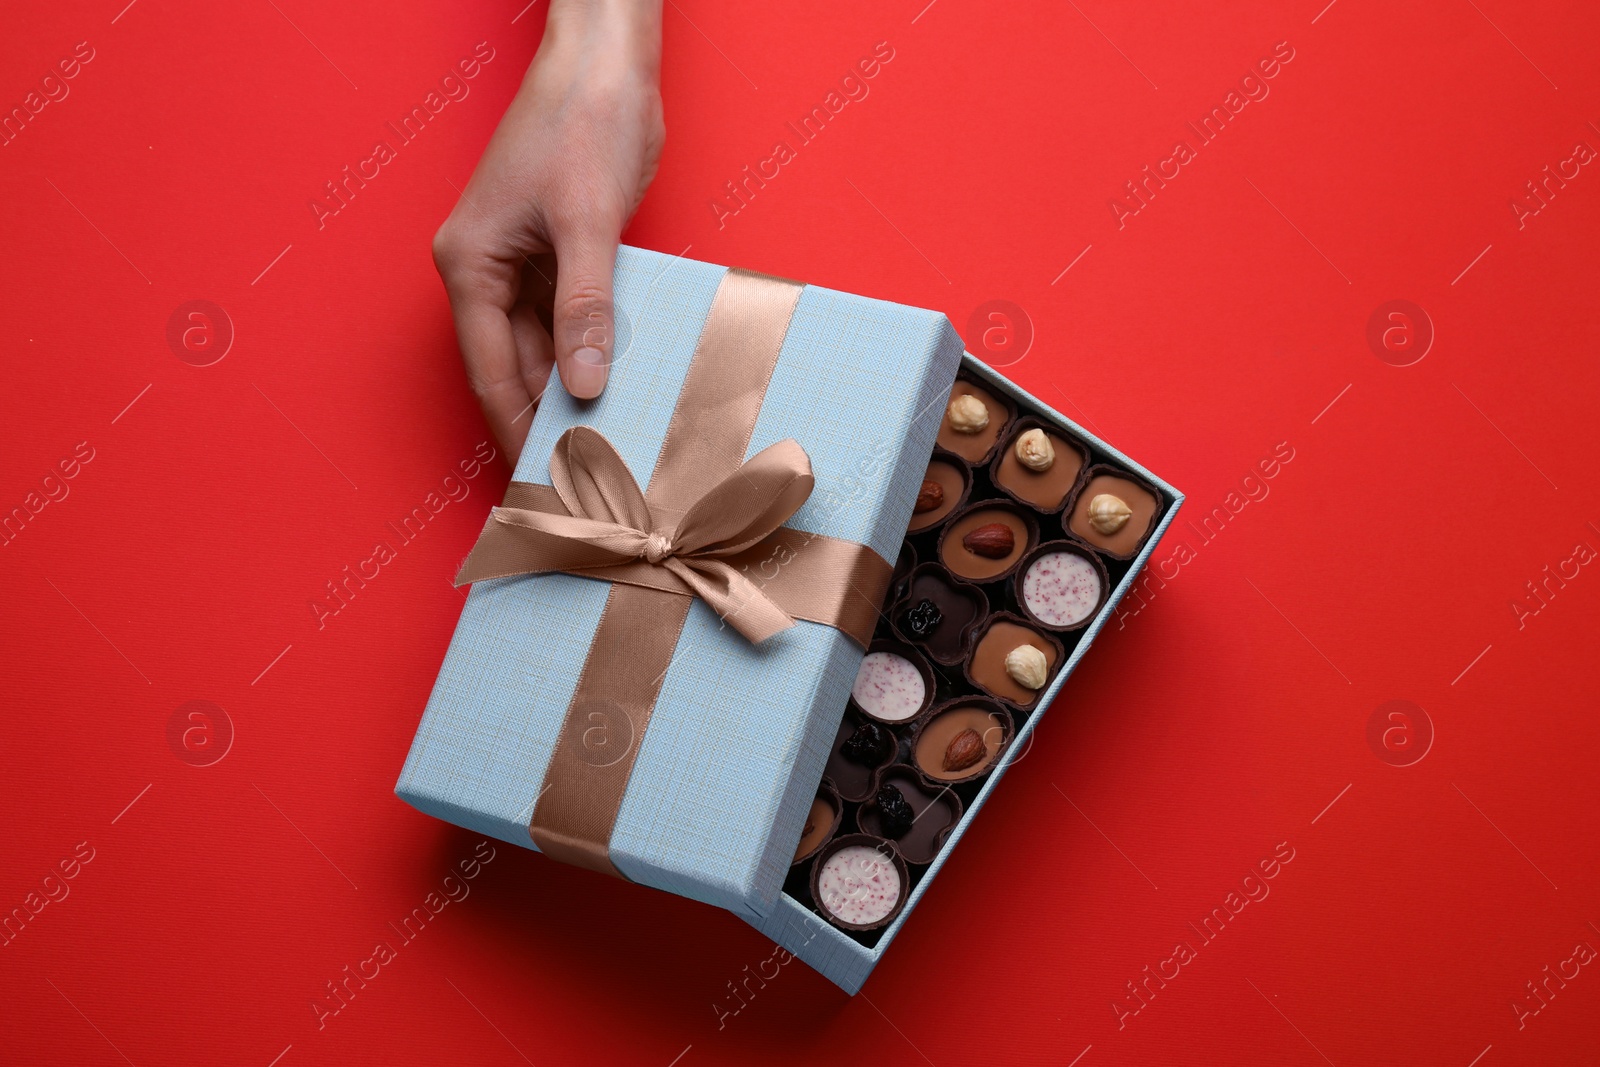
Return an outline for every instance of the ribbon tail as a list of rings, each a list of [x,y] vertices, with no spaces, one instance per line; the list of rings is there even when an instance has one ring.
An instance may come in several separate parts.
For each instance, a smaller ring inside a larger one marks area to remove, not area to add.
[[[757,644],[794,625],[794,620],[739,571],[719,560],[700,558],[683,559],[669,558],[661,564],[679,577],[729,625],[751,642]]]

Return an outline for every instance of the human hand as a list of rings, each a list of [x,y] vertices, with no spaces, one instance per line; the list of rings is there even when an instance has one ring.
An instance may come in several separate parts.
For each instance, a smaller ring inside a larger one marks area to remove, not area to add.
[[[484,151],[466,189],[433,241],[434,260],[447,290],[469,381],[505,454],[514,466],[532,421],[530,416],[556,367],[568,392],[581,399],[598,397],[605,385],[613,350],[612,275],[620,235],[656,172],[665,135],[659,86],[661,0],[552,0],[543,40],[517,94]]]

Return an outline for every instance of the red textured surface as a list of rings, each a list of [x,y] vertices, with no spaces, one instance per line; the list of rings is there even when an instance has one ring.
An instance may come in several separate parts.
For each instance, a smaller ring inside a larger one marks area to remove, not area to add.
[[[0,545],[5,844],[0,979],[9,1063],[744,1063],[751,1062],[1189,1064],[1555,1064],[1594,1057],[1600,973],[1571,959],[1600,947],[1596,770],[1597,497],[1595,261],[1600,173],[1571,159],[1600,145],[1592,6],[1354,0],[1206,5],[719,4],[682,0],[666,9],[668,152],[630,241],[947,311],[966,336],[974,308],[1000,298],[1024,309],[1036,339],[1010,375],[1180,486],[1191,502],[1156,560],[1166,582],[1107,631],[860,996],[852,1000],[798,963],[735,1002],[728,985],[775,966],[772,945],[730,915],[501,847],[474,869],[476,837],[416,814],[390,792],[461,603],[448,581],[506,476],[490,465],[322,629],[307,605],[488,438],[465,384],[428,246],[533,52],[545,6],[487,2],[188,4],[117,0],[18,8],[0,41],[0,102],[9,110],[83,40],[94,56],[0,153],[4,247],[1,510],[42,505]],[[495,58],[321,230],[307,203],[482,41]],[[883,40],[894,59],[737,214],[708,205]],[[1420,363],[1394,367],[1368,346],[1368,317],[1396,298],[1425,308],[1437,336]],[[168,318],[191,299],[221,306],[236,337],[219,363],[193,367],[167,341]],[[191,700],[223,708],[233,743],[220,762],[199,767],[168,726]],[[1283,41],[1293,56],[1204,147],[1190,128]],[[1108,202],[1182,138],[1195,156],[1122,225]],[[394,956],[319,1028],[314,1000],[382,941]],[[404,943],[391,926],[447,886],[466,893]],[[1182,941],[1194,957],[1140,1006],[1125,984],[1162,968]],[[1194,926],[1246,887],[1258,895],[1207,942]],[[1393,699],[1423,708],[1435,738],[1418,763],[1422,719],[1368,721]],[[1266,882],[1242,880],[1283,843],[1294,858]],[[1550,166],[1545,200],[1510,206]]]

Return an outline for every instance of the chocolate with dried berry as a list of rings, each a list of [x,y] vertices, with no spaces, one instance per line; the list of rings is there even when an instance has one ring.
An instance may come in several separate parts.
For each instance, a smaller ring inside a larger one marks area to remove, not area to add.
[[[833,783],[842,799],[854,802],[864,801],[875,792],[878,772],[894,760],[899,742],[890,728],[848,710],[842,719],[827,761],[825,774]]]
[[[902,639],[923,649],[931,659],[943,665],[954,666],[962,661],[970,634],[988,613],[988,601],[981,589],[954,579],[944,567],[935,563],[923,563],[913,570],[908,581],[906,594],[891,612],[892,627]]]
[[[857,815],[857,822],[863,832],[893,840],[909,864],[927,864],[934,860],[951,831],[960,820],[963,808],[959,796],[949,787],[930,789],[913,768],[897,764],[884,771],[876,795],[861,805]],[[889,818],[890,813],[903,807],[899,819]]]

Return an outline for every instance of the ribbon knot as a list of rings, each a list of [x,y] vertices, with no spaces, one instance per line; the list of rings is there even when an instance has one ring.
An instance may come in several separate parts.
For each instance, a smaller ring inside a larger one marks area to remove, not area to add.
[[[756,644],[793,625],[794,619],[741,572],[721,558],[740,554],[774,533],[808,499],[814,484],[809,458],[792,438],[777,442],[751,458],[695,500],[665,502],[656,516],[620,454],[600,432],[580,425],[565,432],[558,440],[550,460],[551,481],[566,514],[500,505],[492,510],[489,527],[500,527],[499,536],[490,537],[488,527],[455,580],[459,584],[519,574],[565,572],[611,580],[626,580],[633,567],[659,568],[672,573],[685,591],[703,600],[737,631]]]
[[[672,538],[658,531],[654,531],[649,534],[644,547],[643,558],[651,564],[659,564],[673,552]]]

